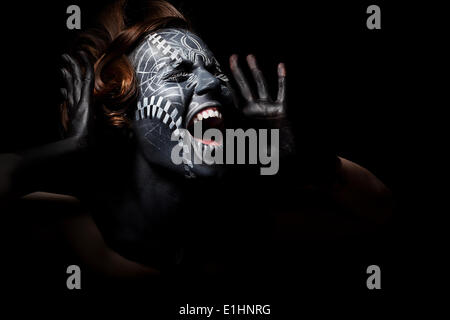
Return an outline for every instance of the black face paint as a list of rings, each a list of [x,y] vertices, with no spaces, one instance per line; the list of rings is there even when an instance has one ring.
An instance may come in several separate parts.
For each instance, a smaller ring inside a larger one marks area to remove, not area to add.
[[[183,129],[191,129],[194,121],[204,121],[203,129],[222,126],[222,115],[232,103],[231,91],[228,87],[228,79],[222,72],[218,63],[211,52],[200,38],[188,31],[180,29],[162,29],[148,35],[129,57],[135,68],[139,89],[138,103],[133,123],[133,127],[140,147],[147,161],[176,171],[189,176],[214,176],[220,173],[221,169],[216,165],[196,164],[187,158],[181,165],[177,165],[172,162],[171,155],[172,149],[177,145],[178,141],[171,141],[172,134],[186,134]],[[195,142],[199,148],[215,148],[215,146],[197,140]]]

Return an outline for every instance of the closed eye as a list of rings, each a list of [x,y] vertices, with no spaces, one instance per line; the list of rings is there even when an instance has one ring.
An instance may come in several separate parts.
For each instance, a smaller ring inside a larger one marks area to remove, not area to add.
[[[228,80],[227,76],[223,73],[217,65],[213,64],[212,64],[208,66],[207,65],[206,69],[217,78],[225,82],[229,81]]]
[[[188,79],[191,75],[191,73],[185,72],[176,72],[178,73],[171,74],[165,77],[165,80],[168,81],[184,81]]]

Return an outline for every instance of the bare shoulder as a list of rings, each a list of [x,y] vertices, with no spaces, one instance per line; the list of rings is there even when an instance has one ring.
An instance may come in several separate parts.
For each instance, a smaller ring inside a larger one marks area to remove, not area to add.
[[[62,232],[64,239],[80,259],[84,266],[88,266],[90,271],[99,273],[108,276],[123,278],[133,276],[151,276],[159,274],[158,270],[148,267],[127,259],[120,255],[109,247],[105,242],[103,237],[95,222],[92,218],[87,208],[76,197],[68,195],[43,192],[36,192],[27,195],[21,198],[22,205],[23,204],[37,215],[44,215],[53,220],[58,220],[60,223],[52,224]]]
[[[376,223],[382,223],[392,216],[394,206],[394,198],[390,189],[378,178],[371,172],[365,168],[349,160],[343,158],[339,158],[340,162],[337,169],[337,180],[333,188],[333,197],[340,206],[359,216],[364,217]]]
[[[356,163],[344,158],[339,157],[340,163],[340,167],[338,170],[338,177],[340,177],[342,182],[349,182],[358,183],[358,187],[365,189],[375,194],[390,196],[391,192],[387,186],[378,178],[371,172],[365,168]]]

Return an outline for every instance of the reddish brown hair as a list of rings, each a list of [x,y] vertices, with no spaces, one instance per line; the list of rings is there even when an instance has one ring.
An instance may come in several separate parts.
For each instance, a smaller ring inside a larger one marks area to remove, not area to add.
[[[183,15],[167,1],[161,0],[131,1],[119,0],[104,8],[98,18],[99,26],[81,35],[75,46],[77,50],[83,50],[89,52],[94,62],[95,80],[94,96],[97,119],[112,127],[121,128],[127,127],[129,123],[126,113],[130,109],[135,107],[137,91],[137,86],[134,69],[130,64],[127,56],[140,42],[146,34],[164,27],[178,27],[190,29],[189,23]],[[62,108],[63,123],[66,127],[69,120],[67,114],[67,109],[64,104]]]

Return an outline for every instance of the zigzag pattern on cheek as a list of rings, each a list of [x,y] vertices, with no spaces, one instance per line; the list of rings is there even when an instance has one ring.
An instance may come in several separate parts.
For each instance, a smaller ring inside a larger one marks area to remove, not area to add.
[[[151,96],[149,100],[146,96],[142,101],[138,101],[138,107],[135,114],[136,116],[136,120],[153,119],[157,119],[167,125],[173,133],[179,140],[179,145],[183,146],[183,161],[185,165],[184,168],[186,177],[192,177],[192,172],[188,169],[193,167],[192,161],[187,156],[189,150],[185,150],[187,146],[183,145],[183,139],[185,134],[184,130],[181,130],[182,118],[178,113],[178,110],[172,106],[170,101],[160,96]]]
[[[178,110],[172,106],[171,102],[163,97],[159,96],[150,96],[150,100],[148,97],[143,98],[143,100],[138,102],[137,107],[138,107],[135,113],[136,115],[136,120],[151,119],[158,119],[168,126],[170,130],[176,134],[180,133],[179,129],[180,129],[182,122],[182,116],[178,114]]]
[[[184,129],[181,129],[181,124],[183,119],[176,108],[173,108],[171,102],[163,97],[151,96],[149,101],[147,97],[138,102],[138,107],[136,111],[136,120],[153,119],[157,119],[169,127],[169,128],[178,139],[178,145],[183,146],[183,157],[185,176],[189,178],[193,178],[193,175],[189,168],[193,167],[192,160],[188,157],[189,151],[188,146],[184,144],[183,139],[185,135]]]

